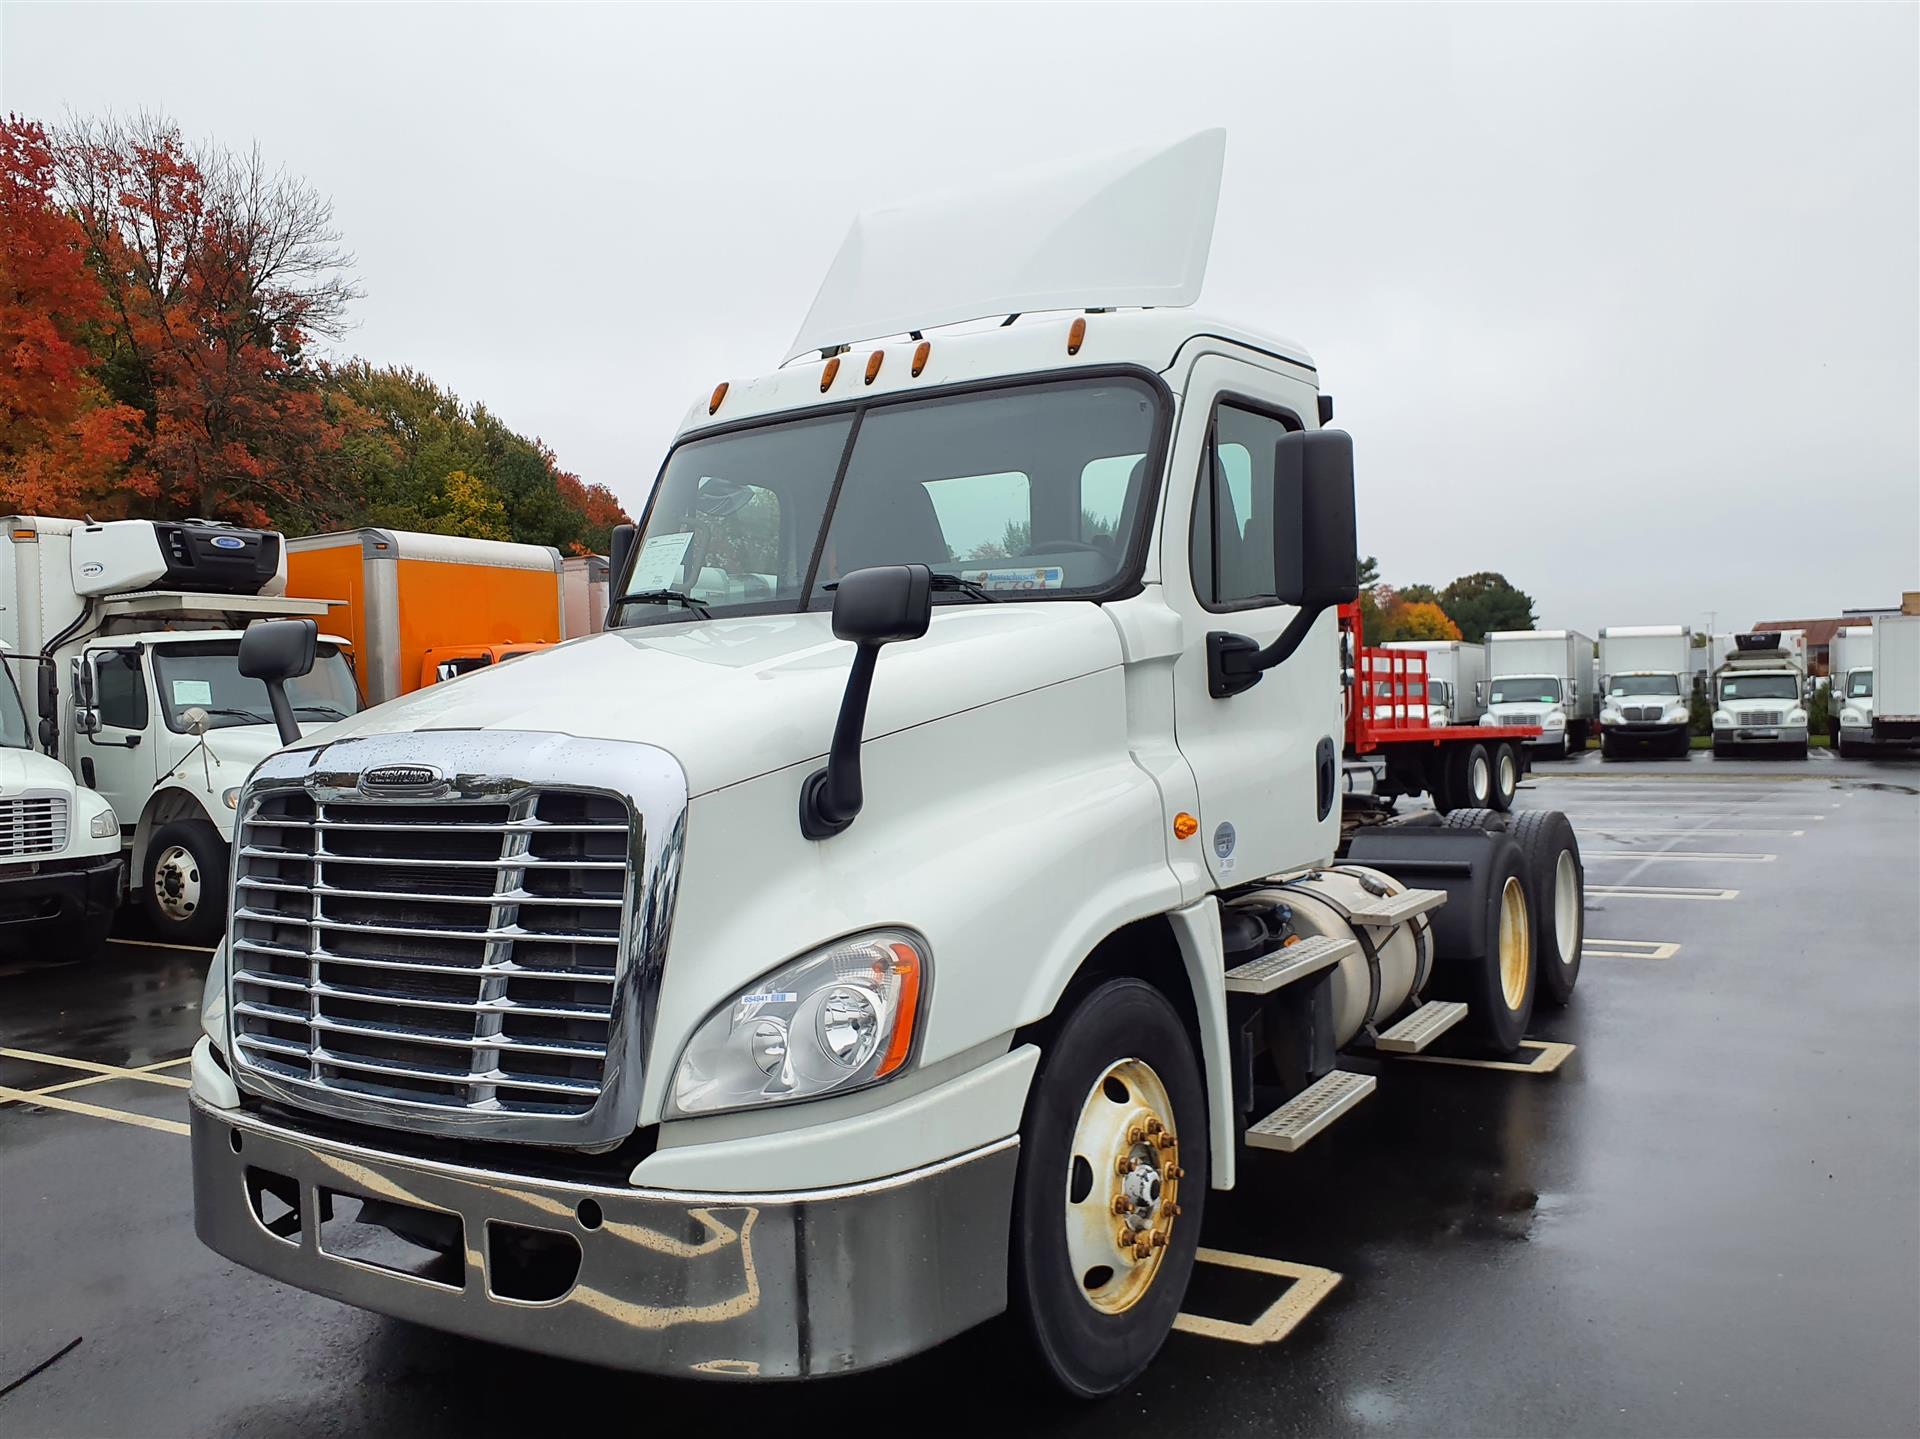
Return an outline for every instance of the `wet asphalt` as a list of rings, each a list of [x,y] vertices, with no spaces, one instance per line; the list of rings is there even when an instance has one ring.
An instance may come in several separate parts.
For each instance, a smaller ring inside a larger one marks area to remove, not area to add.
[[[572,1422],[673,1434],[716,1423],[782,1431],[1235,1434],[1914,1435],[1920,1424],[1920,763],[1839,761],[1819,753],[1805,763],[1692,760],[1600,765],[1596,755],[1541,767],[1521,804],[1567,810],[1588,856],[1587,957],[1572,1008],[1536,1019],[1536,1039],[1576,1047],[1551,1074],[1389,1061],[1373,1098],[1297,1155],[1252,1154],[1236,1190],[1211,1199],[1204,1244],[1340,1278],[1278,1343],[1179,1332],[1134,1390],[1095,1406],[1037,1395],[1010,1381],[1001,1339],[990,1327],[886,1372],[798,1387],[747,1388],[646,1380],[452,1338],[286,1288],[219,1260],[193,1237],[182,1064],[127,1078],[73,1067],[73,1060],[136,1070],[183,1058],[195,1037],[204,955],[144,945],[130,929],[98,965],[0,956],[0,1086],[106,1110],[82,1113],[29,1099],[0,1102],[0,1387],[80,1341],[0,1400],[0,1435],[518,1434]],[[1286,1277],[1203,1264],[1189,1311],[1251,1328],[1301,1299]]]

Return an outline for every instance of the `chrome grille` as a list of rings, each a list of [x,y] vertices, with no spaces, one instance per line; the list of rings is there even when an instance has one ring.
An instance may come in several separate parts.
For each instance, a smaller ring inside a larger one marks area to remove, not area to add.
[[[0,856],[19,856],[60,852],[67,846],[69,815],[68,800],[63,796],[42,796],[38,797],[18,797],[0,800]]]
[[[1659,722],[1664,711],[1662,706],[1655,705],[1651,706],[1622,706],[1622,713],[1625,720],[1631,722]]]
[[[1748,726],[1778,726],[1784,723],[1785,714],[1780,711],[1754,711],[1745,716],[1742,723]]]
[[[305,790],[277,789],[250,796],[235,855],[234,910],[230,931],[232,1041],[240,1063],[268,1075],[344,1095],[473,1113],[579,1116],[595,1107],[606,1082],[630,895],[633,821],[625,801],[607,793],[533,788],[479,802],[316,797]]]

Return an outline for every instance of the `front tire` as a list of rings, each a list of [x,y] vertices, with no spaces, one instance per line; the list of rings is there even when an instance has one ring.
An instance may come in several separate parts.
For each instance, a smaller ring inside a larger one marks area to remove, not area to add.
[[[199,818],[163,824],[153,835],[147,848],[142,899],[145,912],[160,941],[203,948],[217,942],[225,928],[229,857],[228,844],[211,823]]]
[[[1009,1303],[1039,1369],[1065,1391],[1085,1399],[1110,1394],[1137,1379],[1161,1348],[1180,1309],[1195,1259],[1210,1176],[1206,1103],[1201,1072],[1181,1018],[1160,991],[1137,979],[1121,978],[1100,983],[1065,1011],[1036,1072],[1024,1122],[1010,1242]]]

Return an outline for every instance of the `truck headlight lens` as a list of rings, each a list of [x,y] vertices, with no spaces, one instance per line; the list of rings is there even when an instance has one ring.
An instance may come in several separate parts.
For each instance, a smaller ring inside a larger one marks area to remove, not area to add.
[[[1559,712],[1548,713],[1543,722],[1542,728],[1550,730],[1564,728],[1566,724],[1566,716]]]
[[[1807,719],[1805,709],[1795,708],[1787,715],[1787,724],[1796,725],[1805,723]]]
[[[1732,716],[1724,710],[1716,710],[1712,717],[1712,723],[1716,728],[1731,727],[1734,723]]]
[[[1673,724],[1686,722],[1690,716],[1690,708],[1683,704],[1671,707],[1667,710],[1663,718],[1663,723]]]
[[[765,976],[707,1019],[695,1032],[683,1052],[673,1081],[672,1108],[680,1115],[691,1115],[809,1099],[858,1089],[902,1071],[910,1057],[929,980],[925,941],[905,930],[882,930],[850,937]]]
[[[1489,712],[1482,715],[1477,723],[1483,727],[1490,727],[1495,725],[1499,722],[1497,718],[1493,713]]]
[[[237,810],[241,789],[236,786],[225,790],[222,796],[223,803],[229,810]]]
[[[1607,707],[1602,710],[1600,718],[1603,723],[1610,724],[1619,724],[1624,722],[1622,714],[1617,708]]]
[[[1841,714],[1841,723],[1846,726],[1855,727],[1864,726],[1869,723],[1868,716],[1862,711],[1846,707]]]
[[[95,814],[89,824],[89,835],[95,839],[103,839],[120,835],[120,825],[115,811],[109,806]]]

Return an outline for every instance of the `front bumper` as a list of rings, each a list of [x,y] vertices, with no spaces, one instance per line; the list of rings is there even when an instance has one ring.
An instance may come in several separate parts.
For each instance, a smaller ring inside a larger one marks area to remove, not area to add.
[[[862,1370],[915,1354],[1000,1312],[1005,1306],[1008,1225],[1018,1152],[1014,1137],[915,1171],[843,1188],[760,1194],[695,1193],[558,1182],[391,1155],[296,1133],[246,1113],[214,1109],[195,1097],[191,1116],[196,1232],[210,1248],[258,1272],[357,1306],[492,1342],[650,1374],[736,1378],[794,1378]],[[339,1209],[321,1192],[400,1205],[457,1228],[451,1265],[429,1278],[349,1257],[352,1225],[323,1222]],[[505,1296],[508,1246],[529,1229],[578,1259],[577,1274],[557,1298],[534,1300]],[[264,1177],[284,1196],[297,1195],[297,1214],[278,1236],[263,1223],[259,1185]]]
[[[56,929],[113,913],[124,895],[125,869],[118,850],[110,854],[69,860],[19,861],[0,868],[0,937],[13,938],[41,928]]]
[[[1688,731],[1690,725],[1688,720],[1670,723],[1634,721],[1602,722],[1601,729],[1603,734],[1630,741],[1638,741],[1664,738],[1669,739]]]
[[[1808,740],[1809,732],[1807,724],[1789,725],[1749,726],[1737,723],[1731,726],[1716,726],[1712,734],[1717,744],[1737,743],[1743,745],[1805,745]]]

